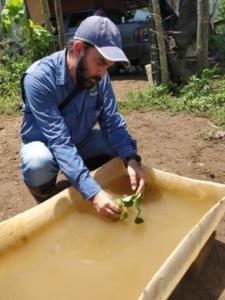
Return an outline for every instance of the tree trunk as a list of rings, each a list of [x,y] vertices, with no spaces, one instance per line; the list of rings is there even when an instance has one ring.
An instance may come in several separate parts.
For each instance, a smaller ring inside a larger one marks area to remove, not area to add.
[[[52,28],[50,20],[50,14],[48,0],[41,0],[41,6],[44,19],[45,24],[45,28],[50,32],[52,33]]]
[[[4,6],[6,1],[4,0],[0,0],[0,12],[2,10]]]
[[[158,51],[157,39],[156,35],[155,24],[153,15],[153,11],[152,0],[149,0],[149,9],[150,15],[149,26],[150,46],[150,59],[151,69],[153,81],[155,83],[159,83],[160,81],[160,67]]]
[[[59,41],[59,45],[60,49],[63,49],[64,47],[64,31],[63,18],[63,14],[62,9],[61,0],[54,0],[55,10],[57,23],[58,35]]]
[[[205,68],[208,66],[208,43],[209,23],[209,0],[198,0],[197,5],[198,22],[197,27],[197,57],[198,71],[199,73]]]
[[[169,78],[168,67],[166,52],[165,40],[164,39],[163,29],[161,15],[160,8],[158,0],[152,0],[152,4],[153,8],[155,25],[158,44],[159,54],[160,61],[161,77],[161,81],[164,82],[168,82]]]

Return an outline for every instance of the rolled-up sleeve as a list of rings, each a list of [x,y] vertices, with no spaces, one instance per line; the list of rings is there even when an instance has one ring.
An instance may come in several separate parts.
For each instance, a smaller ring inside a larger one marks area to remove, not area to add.
[[[28,103],[41,132],[47,140],[47,146],[52,152],[61,170],[74,186],[82,195],[85,199],[89,199],[99,192],[101,189],[95,180],[89,175],[89,171],[86,167],[75,146],[72,142],[69,131],[64,119],[59,110],[55,101],[56,95],[56,89],[46,78],[46,76],[40,79],[31,74],[27,74],[25,77],[24,84],[26,99]]]

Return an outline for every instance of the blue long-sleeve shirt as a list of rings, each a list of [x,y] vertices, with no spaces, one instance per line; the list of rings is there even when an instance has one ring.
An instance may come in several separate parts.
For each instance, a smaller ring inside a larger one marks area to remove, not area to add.
[[[25,102],[23,106],[24,117],[21,132],[22,139],[24,144],[34,141],[43,141],[52,152],[60,168],[70,181],[80,192],[84,198],[89,199],[102,190],[95,180],[89,175],[89,171],[85,166],[82,159],[78,153],[76,146],[85,138],[93,127],[98,122],[103,133],[113,148],[122,159],[131,154],[135,153],[135,143],[129,134],[122,116],[118,113],[115,98],[108,74],[105,75],[99,83],[90,89],[78,91],[70,103],[61,111],[58,107],[74,88],[74,86],[69,74],[66,63],[66,51],[62,50],[40,60],[31,65],[26,72],[23,85],[25,93]]]

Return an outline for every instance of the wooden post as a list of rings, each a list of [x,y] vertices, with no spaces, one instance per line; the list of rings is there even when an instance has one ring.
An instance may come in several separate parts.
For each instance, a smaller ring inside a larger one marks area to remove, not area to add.
[[[64,43],[64,33],[63,16],[62,9],[61,0],[54,0],[55,9],[57,24],[58,33],[59,43],[60,49],[63,49],[65,44]]]
[[[168,82],[169,78],[168,66],[166,53],[166,49],[164,37],[163,30],[161,15],[160,8],[158,0],[152,0],[152,1],[154,16],[158,45],[160,62],[161,76],[161,81],[164,82]]]
[[[0,0],[0,12],[2,10],[4,6],[6,1],[4,0]]]
[[[197,47],[196,45],[197,51],[197,56],[198,72],[200,73],[202,70],[208,66],[208,43],[209,23],[209,0],[198,0],[197,5],[197,13],[198,17],[197,30]]]
[[[153,77],[152,66],[151,64],[147,64],[149,65],[145,65],[145,68],[147,76],[148,81],[150,86],[152,86],[154,83]]]
[[[50,14],[48,0],[41,0],[41,6],[44,19],[45,24],[45,28],[50,32],[52,33],[52,28],[50,20]]]
[[[26,0],[24,0],[25,14],[27,20],[30,19],[31,19],[29,10],[27,4]]]
[[[160,83],[160,64],[159,60],[158,49],[156,33],[155,24],[153,15],[153,11],[152,0],[149,0],[149,8],[150,18],[148,26],[149,26],[150,47],[150,63],[151,67],[150,68],[148,64],[146,67],[147,76],[150,84],[151,85],[154,83]],[[150,76],[150,71],[153,74],[151,75]]]

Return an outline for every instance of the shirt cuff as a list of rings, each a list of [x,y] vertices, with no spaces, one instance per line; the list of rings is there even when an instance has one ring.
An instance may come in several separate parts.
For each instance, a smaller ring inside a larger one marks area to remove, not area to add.
[[[134,154],[136,154],[136,150],[131,146],[126,146],[128,145],[121,147],[118,149],[116,149],[117,152],[121,159],[123,160],[128,156]]]
[[[94,179],[90,176],[82,180],[78,187],[77,185],[76,187],[79,191],[83,197],[84,199],[88,200],[94,196],[102,190],[101,188]]]

